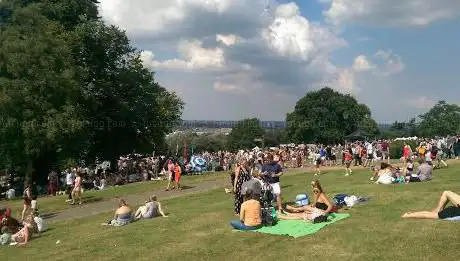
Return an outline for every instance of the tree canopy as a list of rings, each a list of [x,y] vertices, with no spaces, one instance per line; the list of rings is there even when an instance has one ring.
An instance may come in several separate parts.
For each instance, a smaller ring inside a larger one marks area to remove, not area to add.
[[[252,148],[256,146],[264,146],[265,131],[262,127],[259,120],[256,118],[245,119],[240,121],[233,126],[231,131],[228,137],[228,147],[233,150],[242,149],[248,149]]]
[[[441,136],[454,135],[460,132],[460,106],[456,104],[449,104],[444,101],[440,101],[426,113],[419,116],[421,120],[418,128],[421,135],[426,137]]]
[[[0,36],[0,84],[2,92],[0,99],[0,155],[2,159],[0,168],[20,167],[17,171],[31,173],[38,162],[46,158],[56,162],[72,159],[86,159],[91,162],[96,157],[111,159],[134,150],[141,152],[151,152],[164,144],[164,137],[180,118],[183,107],[182,101],[173,93],[168,91],[157,83],[152,72],[143,67],[139,51],[132,47],[125,33],[115,26],[107,25],[100,19],[96,0],[1,0],[0,5]]]
[[[369,109],[366,105],[358,103],[356,99],[349,95],[345,95],[335,91],[330,88],[326,87],[320,90],[309,92],[297,102],[293,113],[288,113],[286,118],[287,124],[287,135],[292,142],[301,143],[326,143],[341,142],[347,134],[349,134],[360,129],[371,134],[377,134],[378,130],[376,122],[371,117],[371,113]]]

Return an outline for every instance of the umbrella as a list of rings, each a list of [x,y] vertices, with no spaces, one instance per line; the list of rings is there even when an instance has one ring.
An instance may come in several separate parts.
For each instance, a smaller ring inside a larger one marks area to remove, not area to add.
[[[196,156],[192,156],[191,160],[190,162],[193,170],[198,172],[201,171],[206,168],[206,160],[201,157]]]

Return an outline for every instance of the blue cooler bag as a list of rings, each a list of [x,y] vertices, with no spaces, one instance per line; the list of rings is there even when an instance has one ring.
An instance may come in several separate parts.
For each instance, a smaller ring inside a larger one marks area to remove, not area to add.
[[[307,206],[309,204],[309,200],[308,195],[304,194],[300,194],[296,196],[296,205],[299,206]]]
[[[349,196],[346,194],[339,194],[335,195],[333,199],[336,206],[339,207],[345,206],[346,204],[344,199]]]

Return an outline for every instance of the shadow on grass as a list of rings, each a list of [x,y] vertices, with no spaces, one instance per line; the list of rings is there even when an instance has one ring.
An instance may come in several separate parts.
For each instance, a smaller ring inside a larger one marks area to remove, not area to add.
[[[182,186],[182,188],[181,186],[182,190],[186,190],[194,188],[194,186]]]
[[[55,217],[59,214],[56,212],[52,212],[48,213],[40,214],[40,216],[44,219],[50,219]]]
[[[87,204],[90,203],[94,203],[99,202],[104,200],[105,199],[101,197],[89,196],[87,197],[85,197],[82,199],[83,203]]]

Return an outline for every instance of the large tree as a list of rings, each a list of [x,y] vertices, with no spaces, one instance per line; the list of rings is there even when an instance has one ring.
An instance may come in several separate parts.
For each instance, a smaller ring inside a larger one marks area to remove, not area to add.
[[[441,136],[454,135],[460,132],[460,106],[456,104],[449,104],[444,101],[440,101],[426,113],[419,116],[421,120],[419,127],[420,134],[425,137]]]
[[[256,118],[251,118],[249,119],[244,119],[238,122],[233,126],[231,131],[228,137],[228,147],[233,150],[243,149],[247,149],[263,145],[265,131],[262,127],[259,120]]]
[[[335,91],[330,88],[326,87],[320,90],[309,92],[297,102],[294,111],[288,114],[286,119],[287,123],[287,136],[292,142],[301,143],[306,143],[315,142],[326,143],[339,142],[343,140],[345,136],[359,129],[374,134],[378,131],[377,125],[371,117],[371,113],[369,109],[366,105],[358,103],[356,99],[350,95],[345,95]]]
[[[2,94],[0,102],[0,116],[3,123],[0,127],[1,137],[1,152],[3,167],[23,166],[22,170],[30,175],[33,171],[34,162],[49,151],[55,151],[61,143],[81,130],[81,126],[74,123],[81,122],[81,113],[73,98],[79,94],[78,81],[75,80],[75,69],[72,63],[71,52],[66,39],[64,29],[60,24],[49,20],[40,13],[41,7],[35,3],[26,7],[13,9],[13,5],[9,6],[15,12],[11,12],[7,22],[1,29],[0,56],[2,57],[0,65],[0,85],[2,89]]]
[[[132,47],[125,33],[116,27],[107,25],[98,17],[96,0],[1,0],[0,5],[1,20],[0,81],[3,94],[0,99],[0,116],[4,124],[0,127],[1,137],[0,152],[3,166],[26,166],[29,173],[33,172],[33,164],[48,159],[86,158],[91,161],[95,156],[111,160],[121,154],[134,151],[151,152],[164,144],[164,136],[180,118],[183,104],[177,96],[159,85],[154,79],[154,74],[143,67],[139,51]]]

